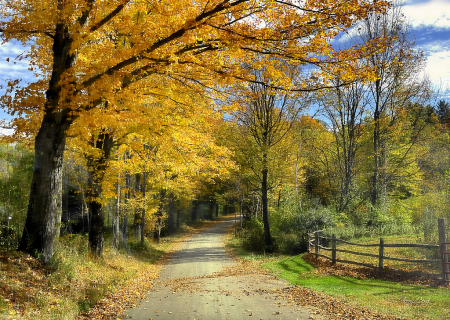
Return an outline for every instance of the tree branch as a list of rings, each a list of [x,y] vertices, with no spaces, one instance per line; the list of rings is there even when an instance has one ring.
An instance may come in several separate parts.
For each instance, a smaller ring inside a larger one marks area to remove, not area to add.
[[[122,11],[126,4],[127,4],[132,0],[125,0],[124,3],[121,4],[109,14],[108,15],[93,26],[90,29],[91,32],[93,32],[97,30],[110,21],[118,14]],[[93,0],[89,0],[91,1]]]

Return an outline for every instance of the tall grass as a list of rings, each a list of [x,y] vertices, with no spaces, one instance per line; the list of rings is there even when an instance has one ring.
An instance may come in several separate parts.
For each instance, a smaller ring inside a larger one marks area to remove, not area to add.
[[[78,314],[86,312],[107,294],[111,293],[150,266],[147,260],[121,252],[112,249],[109,243],[105,244],[104,255],[103,259],[94,258],[87,252],[87,235],[74,235],[68,234],[56,240],[54,246],[54,256],[50,266],[44,266],[37,260],[28,255],[17,252],[0,252],[0,288],[3,288],[0,310],[0,318],[9,319],[74,319]],[[144,250],[155,262],[164,252],[150,244],[147,249],[153,248],[153,250]]]

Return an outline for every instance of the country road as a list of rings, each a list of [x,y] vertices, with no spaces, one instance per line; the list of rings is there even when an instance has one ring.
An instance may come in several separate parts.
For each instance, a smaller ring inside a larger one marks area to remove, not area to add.
[[[310,319],[310,309],[293,305],[276,293],[276,289],[284,288],[289,284],[270,275],[259,273],[243,274],[239,272],[230,272],[238,264],[226,254],[223,239],[226,230],[235,222],[231,219],[220,223],[195,235],[183,243],[177,252],[175,252],[163,267],[161,274],[153,290],[149,292],[147,297],[137,307],[127,310],[122,319],[157,319],[161,320],[168,319],[212,320],[219,319],[272,319]]]

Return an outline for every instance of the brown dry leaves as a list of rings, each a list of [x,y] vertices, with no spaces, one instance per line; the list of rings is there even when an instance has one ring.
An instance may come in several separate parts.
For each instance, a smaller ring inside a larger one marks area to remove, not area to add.
[[[158,266],[150,265],[147,270],[141,273],[134,279],[125,286],[117,290],[112,294],[106,296],[102,299],[91,309],[89,313],[79,315],[77,319],[81,320],[88,319],[116,319],[118,314],[122,314],[125,309],[135,307],[139,299],[143,298],[146,294],[153,286],[154,281],[158,276]]]
[[[280,295],[285,297],[296,304],[303,306],[312,306],[318,309],[316,312],[322,314],[328,319],[356,319],[360,320],[385,319],[398,319],[394,316],[384,315],[370,311],[364,308],[353,306],[326,295],[309,289],[297,286],[280,289]]]
[[[34,305],[33,301],[33,297],[38,297],[42,294],[50,294],[47,289],[47,284],[48,270],[37,260],[28,255],[17,253],[12,254],[5,252],[0,252],[0,295],[8,306],[9,314],[18,316],[23,315],[26,309],[33,309]]]
[[[146,270],[124,286],[117,290],[112,294],[106,296],[102,299],[91,309],[89,313],[80,315],[76,318],[80,320],[95,319],[115,319],[127,309],[132,308],[138,305],[139,301],[145,297],[149,290],[153,288],[154,284],[154,280],[158,279],[160,267],[168,261],[173,253],[177,251],[182,243],[195,234],[220,222],[221,221],[207,221],[193,227],[186,227],[184,231],[184,235],[173,242],[160,260],[154,265],[150,265]],[[177,280],[179,290],[185,289],[191,285],[189,282]],[[194,288],[190,287],[191,291]]]

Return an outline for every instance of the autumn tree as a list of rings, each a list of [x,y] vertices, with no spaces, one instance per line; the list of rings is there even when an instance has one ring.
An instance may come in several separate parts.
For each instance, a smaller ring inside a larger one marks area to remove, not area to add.
[[[412,102],[419,102],[423,103],[426,99],[429,91],[429,87],[426,80],[420,79],[419,74],[424,65],[423,53],[414,47],[414,42],[404,16],[399,7],[393,7],[387,14],[372,13],[363,21],[358,29],[358,35],[365,44],[381,37],[385,39],[385,43],[363,61],[375,71],[375,80],[368,83],[370,95],[370,107],[373,124],[373,167],[371,187],[371,199],[372,205],[376,205],[381,193],[385,194],[387,182],[385,159],[388,159],[387,134],[390,125],[396,121],[396,111]]]
[[[342,86],[343,80],[337,75],[334,81],[335,88],[327,90],[327,94],[320,96],[320,101],[323,108],[323,112],[329,124],[334,136],[334,155],[330,160],[329,164],[335,168],[331,170],[335,173],[334,178],[338,190],[336,198],[336,207],[339,212],[347,210],[353,198],[357,197],[356,190],[356,181],[358,153],[360,148],[361,138],[364,132],[366,110],[368,102],[367,91],[367,86],[360,80],[356,80],[349,84]]]
[[[2,137],[0,135],[0,247],[5,248],[13,249],[17,247],[18,235],[24,225],[27,201],[28,199],[27,189],[29,188],[33,163],[33,152],[29,146],[22,144],[12,144],[7,141],[1,141]]]
[[[309,129],[307,132],[308,136],[303,141],[302,151],[300,155],[303,177],[303,182],[302,186],[309,197],[316,198],[324,205],[329,205],[335,200],[334,198],[338,191],[336,183],[336,173],[334,164],[336,147],[335,142],[335,136],[327,123],[314,119],[307,119]]]
[[[294,147],[294,151],[296,148],[294,174],[294,186],[299,208],[302,209],[302,198],[300,190],[305,182],[306,180],[305,170],[309,159],[308,153],[311,148],[311,144],[315,145],[316,139],[316,134],[322,126],[315,120],[313,116],[307,115],[302,115],[293,125],[293,131],[292,135],[295,142]]]
[[[435,107],[434,110],[439,119],[440,123],[443,124],[447,125],[449,121],[450,117],[450,103],[444,100],[439,100],[439,101]]]
[[[126,198],[122,210],[123,224],[122,236],[126,239],[128,214],[134,213],[134,226],[139,225],[141,244],[144,240],[145,227],[154,219],[159,235],[167,217],[163,212],[166,196],[181,197],[185,194],[192,194],[197,180],[206,178],[212,181],[226,172],[230,163],[228,149],[216,145],[212,129],[222,115],[210,107],[207,100],[202,100],[201,95],[183,95],[179,92],[177,101],[148,99],[147,103],[140,108],[104,115],[107,124],[101,124],[97,129],[94,123],[90,125],[90,131],[86,131],[89,139],[97,139],[97,165],[96,170],[91,170],[94,176],[103,177],[98,186],[107,191],[91,199],[101,204],[108,198],[117,197],[117,172],[126,180],[124,188]],[[115,150],[111,153],[112,144],[105,145],[103,139],[98,140],[106,132],[114,141]],[[158,209],[151,215],[149,198],[159,199],[154,204]],[[135,185],[140,182],[140,175],[144,178],[142,186],[137,190]],[[98,160],[109,162],[109,166],[102,167]],[[76,122],[69,131],[72,132],[80,126]],[[79,132],[76,136],[78,141],[83,134]],[[122,117],[124,112],[128,113],[125,121]],[[93,152],[86,153],[90,159]],[[93,254],[100,255],[96,251],[90,250]]]
[[[255,79],[259,83],[250,83],[248,86],[248,91],[244,93],[242,111],[237,114],[238,121],[243,127],[247,135],[253,138],[257,148],[255,152],[260,159],[260,172],[255,172],[260,184],[262,211],[262,215],[264,226],[264,235],[266,247],[270,248],[272,244],[272,240],[270,235],[268,203],[269,177],[269,157],[273,155],[273,147],[280,143],[286,135],[294,122],[303,106],[300,101],[300,97],[295,94],[285,91],[276,90],[271,88],[271,81],[267,80],[260,74],[256,72]]]
[[[0,29],[2,41],[18,40],[23,43],[34,42],[26,56],[30,59],[30,68],[38,70],[40,80],[21,87],[16,78],[8,82],[7,94],[2,99],[2,106],[19,117],[14,124],[20,128],[32,114],[39,113],[40,120],[33,123],[39,129],[35,139],[35,163],[26,223],[19,249],[39,256],[48,263],[53,254],[53,240],[55,233],[55,218],[61,207],[61,175],[67,131],[77,118],[85,112],[100,107],[104,101],[109,101],[111,110],[120,109],[122,100],[139,101],[143,86],[152,88],[152,94],[170,95],[171,87],[162,88],[157,84],[160,78],[173,80],[173,85],[213,85],[218,82],[233,79],[253,80],[240,66],[244,61],[253,64],[254,56],[264,52],[265,61],[260,61],[277,80],[274,84],[291,88],[290,80],[278,72],[271,62],[271,56],[285,56],[294,64],[318,64],[323,59],[322,68],[337,66],[336,62],[359,54],[357,50],[345,52],[334,52],[327,42],[339,32],[346,29],[373,10],[382,11],[387,4],[382,1],[311,1],[304,3],[291,0],[286,1],[258,2],[246,0],[185,1],[144,1],[114,0],[99,2],[91,0],[24,2],[20,0],[1,1],[0,12]],[[298,87],[305,88],[305,83],[299,83]]]

